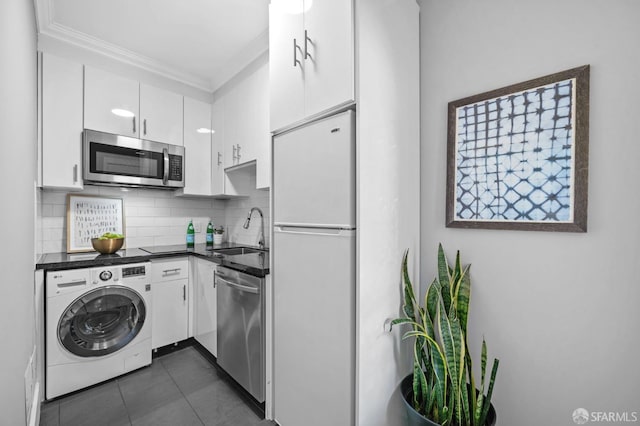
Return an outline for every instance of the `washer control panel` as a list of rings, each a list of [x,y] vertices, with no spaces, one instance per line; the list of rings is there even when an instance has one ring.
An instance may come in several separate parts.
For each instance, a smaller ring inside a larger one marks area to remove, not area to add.
[[[120,281],[121,267],[99,267],[92,269],[92,284],[118,283]]]
[[[145,276],[146,274],[146,265],[137,265],[139,266],[123,267],[122,270],[122,276],[123,278],[132,277],[136,277]]]
[[[99,276],[100,280],[105,281],[107,281],[112,278],[112,272],[108,270],[106,270],[101,272],[100,272]]]

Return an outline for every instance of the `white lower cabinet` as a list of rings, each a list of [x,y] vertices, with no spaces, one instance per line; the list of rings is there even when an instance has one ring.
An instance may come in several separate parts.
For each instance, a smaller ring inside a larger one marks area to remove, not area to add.
[[[212,354],[217,357],[217,331],[216,308],[217,292],[214,280],[214,275],[216,268],[216,264],[207,260],[195,258],[191,258],[195,265],[194,294],[194,336],[197,341]]]
[[[173,258],[153,260],[151,269],[152,275],[152,349],[154,349],[189,338],[189,302],[190,298],[189,283],[189,259],[185,258]]]

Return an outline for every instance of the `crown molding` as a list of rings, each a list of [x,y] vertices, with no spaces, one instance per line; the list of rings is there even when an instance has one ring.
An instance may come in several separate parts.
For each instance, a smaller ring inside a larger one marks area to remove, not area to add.
[[[216,72],[211,81],[212,91],[216,91],[229,81],[236,75],[259,57],[269,49],[269,44],[268,29],[266,29],[251,42],[242,50],[231,58],[227,63]]]
[[[176,70],[160,62],[153,59],[94,37],[54,22],[48,25],[46,29],[42,28],[39,32],[45,36],[79,47],[95,52],[110,58],[154,73],[167,78],[178,81],[196,88],[210,92],[212,91],[211,81],[194,75]]]
[[[268,29],[258,36],[241,51],[235,55],[222,66],[208,79],[186,72],[180,71],[161,62],[145,56],[60,24],[55,21],[55,12],[53,0],[33,0],[36,11],[36,23],[40,40],[48,38],[82,48],[109,58],[156,74],[161,76],[193,87],[211,93],[218,89],[260,56],[268,50]]]
[[[37,32],[40,33],[44,29],[48,27],[52,21],[51,14],[52,8],[51,4],[51,0],[33,0],[34,6],[35,7],[36,23]]]
[[[118,46],[55,22],[55,11],[51,0],[34,0],[36,11],[36,21],[39,37],[48,37],[78,47],[83,48],[110,58],[145,70],[156,74],[208,92],[213,92],[211,80],[180,71],[168,66],[161,62]]]

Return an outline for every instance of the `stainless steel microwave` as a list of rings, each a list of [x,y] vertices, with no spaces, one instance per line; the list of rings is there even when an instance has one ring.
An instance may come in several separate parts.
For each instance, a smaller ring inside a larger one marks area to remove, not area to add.
[[[83,178],[86,183],[91,183],[124,186],[147,186],[171,189],[184,187],[184,147],[101,132],[85,129],[83,137]]]

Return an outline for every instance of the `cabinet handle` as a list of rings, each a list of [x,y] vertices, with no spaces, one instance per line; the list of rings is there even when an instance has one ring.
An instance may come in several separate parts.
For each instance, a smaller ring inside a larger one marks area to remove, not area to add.
[[[76,163],[73,167],[73,182],[76,183],[78,182],[78,166]]]
[[[258,294],[260,293],[260,289],[255,287],[246,286],[217,277],[223,283],[232,288],[236,289],[240,291],[249,293],[254,294]]]
[[[304,39],[304,58],[305,60],[309,58],[313,59],[312,55],[308,53],[308,46],[309,44],[313,44],[312,40],[308,37],[308,32],[306,29],[304,32],[305,41]]]
[[[232,154],[233,160],[233,162],[234,164],[237,159],[237,153],[236,155],[237,150],[236,145],[234,145],[232,146],[233,150],[233,156]]]
[[[186,285],[183,285],[183,301],[186,301]]]
[[[166,275],[175,274],[179,274],[181,268],[175,268],[173,269],[163,270],[163,274]]]
[[[143,122],[143,135],[145,135],[146,137],[147,131],[147,119],[144,119]]]
[[[217,164],[219,167],[222,163],[221,159],[222,155],[221,152],[219,152],[217,153],[218,157]]]
[[[240,151],[241,147],[238,143],[237,146],[237,151],[236,149],[237,154],[237,158],[239,164],[241,156]]]
[[[297,46],[297,41],[294,37],[293,42],[293,66],[295,67],[298,65],[302,66],[301,62],[297,59],[297,50],[300,49],[298,45]]]
[[[133,120],[133,133],[135,136],[136,130],[136,118],[134,115]]]

